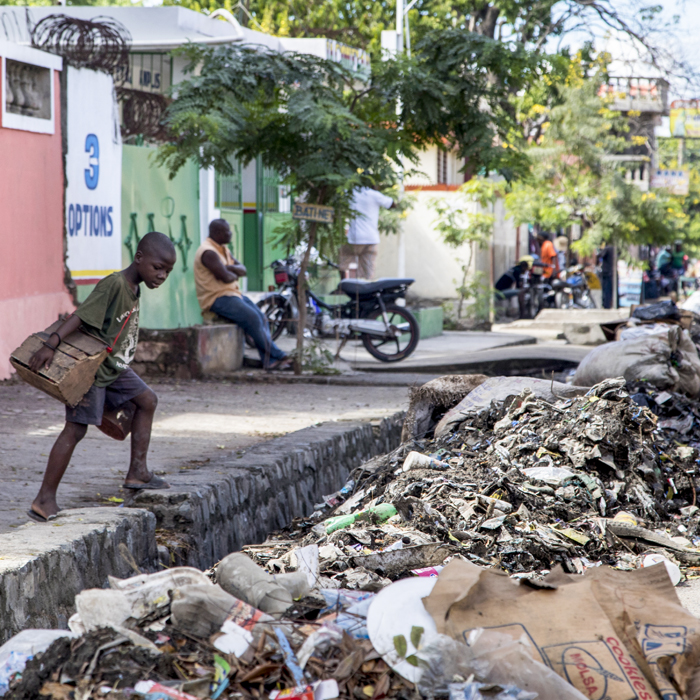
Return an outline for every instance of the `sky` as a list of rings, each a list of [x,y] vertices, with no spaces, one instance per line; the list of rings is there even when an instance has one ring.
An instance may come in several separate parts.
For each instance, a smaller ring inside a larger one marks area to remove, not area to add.
[[[695,80],[689,84],[685,79],[690,75],[675,65],[676,76],[671,80],[671,99],[680,98],[700,97],[700,0],[607,0],[609,4],[624,16],[632,18],[640,8],[651,5],[661,5],[662,11],[656,17],[653,26],[656,32],[652,39],[666,55],[661,59],[669,69],[673,62],[687,64],[695,73]],[[634,48],[633,43],[626,37],[612,33],[601,22],[591,23],[596,49],[608,51],[614,57],[611,73],[621,75],[635,74],[641,76],[650,77],[661,74],[652,65],[640,60],[640,52]],[[591,36],[585,32],[577,31],[567,35],[560,43],[575,49]]]

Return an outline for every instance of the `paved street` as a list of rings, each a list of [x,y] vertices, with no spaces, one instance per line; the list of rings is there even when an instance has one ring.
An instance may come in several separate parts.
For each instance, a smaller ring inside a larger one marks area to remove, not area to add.
[[[149,466],[167,478],[176,479],[181,470],[206,468],[208,461],[226,451],[239,451],[270,438],[329,420],[365,420],[382,418],[406,408],[408,386],[342,386],[306,384],[233,383],[229,381],[178,382],[149,382],[160,398],[149,455]],[[63,425],[64,409],[60,404],[27,384],[0,384],[0,465],[5,481],[0,497],[0,533],[27,522],[26,511],[38,490],[50,448]],[[110,439],[95,428],[90,428],[86,437],[79,445],[59,490],[59,504],[62,508],[109,504],[108,498],[125,496],[119,489],[128,465],[130,441],[120,442]]]

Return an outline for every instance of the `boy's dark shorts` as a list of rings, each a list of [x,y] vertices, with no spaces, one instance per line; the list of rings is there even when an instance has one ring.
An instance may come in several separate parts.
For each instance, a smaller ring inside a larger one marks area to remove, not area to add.
[[[86,425],[101,425],[104,411],[114,410],[150,388],[131,368],[126,368],[112,384],[107,387],[100,387],[92,386],[77,406],[73,408],[66,406],[66,421]]]

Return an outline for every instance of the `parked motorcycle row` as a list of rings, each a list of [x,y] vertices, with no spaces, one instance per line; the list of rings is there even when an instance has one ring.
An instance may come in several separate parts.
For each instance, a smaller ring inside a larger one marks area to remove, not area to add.
[[[524,308],[528,317],[533,319],[541,309],[549,308],[572,309],[592,309],[597,307],[591,294],[587,274],[581,265],[574,266],[560,273],[558,277],[550,279],[543,277],[544,266],[536,260],[530,269],[523,276],[523,285],[525,300]]]

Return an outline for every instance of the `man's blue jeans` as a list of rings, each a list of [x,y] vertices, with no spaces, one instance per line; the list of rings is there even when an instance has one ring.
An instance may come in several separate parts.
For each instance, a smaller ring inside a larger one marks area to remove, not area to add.
[[[211,311],[229,320],[238,325],[252,338],[259,353],[263,367],[267,368],[270,363],[283,358],[287,355],[272,341],[267,319],[257,306],[248,297],[224,296],[218,298],[211,307]]]

